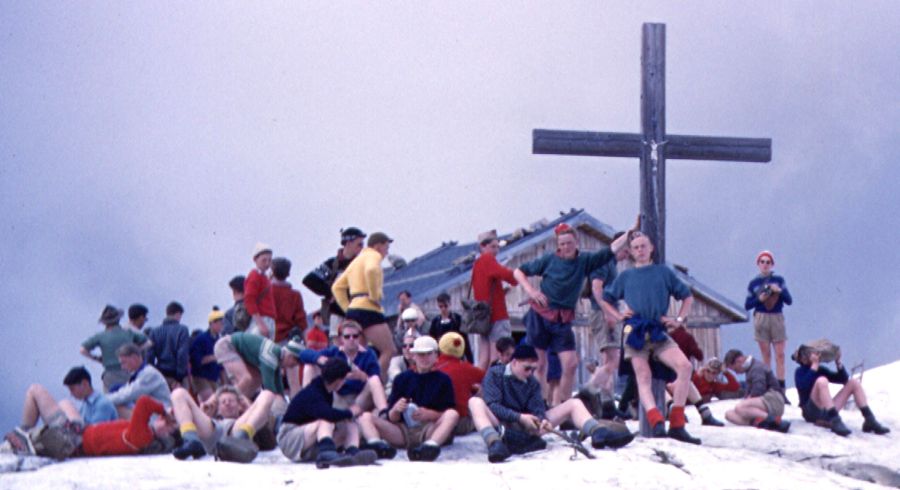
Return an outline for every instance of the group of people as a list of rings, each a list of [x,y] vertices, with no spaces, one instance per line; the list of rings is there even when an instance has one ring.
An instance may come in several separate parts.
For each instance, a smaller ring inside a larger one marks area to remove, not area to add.
[[[489,462],[546,447],[543,435],[562,428],[596,448],[619,448],[635,437],[622,422],[624,405],[614,406],[620,370],[630,373],[629,395],[638,399],[651,435],[696,444],[702,442],[686,430],[685,405],[695,405],[704,425],[722,426],[706,405],[714,398],[742,398],[725,416],[731,423],[787,432],[790,424],[783,419],[785,327],[781,307],[792,302],[783,279],[773,274],[774,255],[764,251],[757,259],[761,274],[750,283],[747,309],[753,309],[756,338],[764,349],[762,362],[733,349],[722,360],[709,359],[697,370],[689,359],[704,360],[686,326],[693,302],[691,291],[668,266],[653,263],[653,243],[636,225],[617,235],[610,247],[591,252],[579,250],[577,231],[564,223],[555,227],[556,250],[510,270],[496,260],[501,243],[495,230],[480,234],[471,279],[471,298],[490,307],[489,330],[467,336],[447,294],[437,297],[440,313],[429,321],[407,290],[399,294],[399,320],[392,327],[385,316],[382,266],[393,240],[382,231],[369,235],[354,227],[341,230],[340,250],[303,278],[303,284],[322,300],[309,325],[302,297],[287,281],[292,264],[263,243],[254,247],[252,271],[229,281],[235,304],[225,312],[214,307],[208,316],[208,329],[191,334],[181,322],[184,306],[172,301],[160,326],[147,327],[148,308],[137,303],[128,308],[128,324],[120,326],[124,311],[107,305],[98,320],[105,328],[82,343],[81,354],[103,365],[103,393],[94,391],[90,374],[84,367],[74,367],[63,380],[78,406],[68,400],[56,401],[45,388],[34,384],[26,393],[21,424],[5,436],[13,451],[57,457],[170,452],[180,460],[212,454],[226,461],[251,462],[260,450],[279,449],[292,462],[314,462],[320,467],[367,464],[405,449],[410,461],[434,461],[454,437],[476,432],[483,438]],[[865,417],[864,431],[882,434],[889,430],[875,420],[860,383],[850,379],[837,356],[835,373],[824,368],[818,351],[800,349],[797,383],[804,418],[846,436],[849,432],[837,414],[851,394]],[[592,300],[591,324],[597,336],[603,361],[573,399],[577,357],[572,323],[584,289]],[[514,341],[506,300],[506,288],[520,286],[528,298],[524,340]],[[671,401],[667,408],[654,394],[653,378],[666,380]],[[547,382],[552,359],[559,362],[558,382]],[[846,385],[832,400],[828,392],[829,381]],[[776,374],[768,367],[770,343],[775,348]],[[747,374],[744,388],[728,370]],[[670,314],[673,297],[678,311]],[[529,278],[541,277],[537,287]]]

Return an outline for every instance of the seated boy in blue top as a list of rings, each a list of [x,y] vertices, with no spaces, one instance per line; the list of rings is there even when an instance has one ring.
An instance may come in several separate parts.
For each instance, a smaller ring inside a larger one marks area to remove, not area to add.
[[[692,437],[685,429],[684,407],[691,381],[692,366],[675,342],[666,334],[666,329],[684,324],[693,302],[691,291],[667,266],[654,264],[652,258],[654,248],[648,237],[640,232],[632,232],[629,246],[635,267],[622,272],[612,283],[604,289],[602,307],[606,315],[617,321],[626,321],[623,331],[624,343],[624,357],[632,363],[637,383],[639,397],[654,437],[666,437],[664,418],[657,408],[651,385],[650,355],[672,369],[677,375],[673,388],[673,403],[669,419],[670,423],[668,436],[679,441],[700,444],[700,439]],[[678,315],[674,318],[667,316],[671,296],[682,302]],[[625,313],[620,313],[615,304],[620,300],[625,300]]]
[[[610,447],[614,448],[624,446],[632,440],[633,436],[623,424],[609,421],[598,421],[592,418],[580,399],[570,399],[546,411],[539,382],[532,376],[537,367],[538,356],[534,348],[527,345],[516,346],[510,364],[490,367],[482,383],[483,398],[473,397],[469,399],[469,410],[476,429],[484,439],[488,449],[488,460],[493,463],[504,461],[512,453],[522,453],[545,448],[545,444],[539,436],[568,420],[581,429],[581,436],[591,438],[593,448]],[[504,437],[497,431],[503,424]],[[513,432],[525,433],[513,439]]]
[[[411,350],[416,368],[400,373],[394,381],[386,412],[386,419],[368,412],[361,415],[358,420],[361,431],[367,442],[364,447],[374,449],[380,457],[391,459],[396,453],[395,447],[406,447],[410,461],[433,461],[440,455],[440,446],[449,442],[460,416],[455,409],[455,399],[451,378],[446,374],[435,369],[438,356],[438,344],[431,336],[424,336],[416,339]]]
[[[319,351],[308,349],[301,351],[300,360],[305,364],[303,376],[306,385],[319,374],[321,367],[328,360],[334,358],[343,360],[351,369],[347,379],[338,391],[334,401],[337,408],[348,408],[353,405],[357,405],[361,412],[374,409],[379,412],[388,407],[384,387],[380,379],[381,371],[379,361],[373,350],[361,346],[362,327],[356,322],[351,320],[344,320],[338,328],[338,345],[328,347]]]
[[[373,463],[376,458],[375,452],[370,450],[359,450],[359,429],[352,419],[360,413],[355,405],[350,410],[333,408],[333,395],[346,381],[351,369],[346,361],[336,358],[329,358],[321,367],[321,375],[316,377],[292,399],[283,417],[277,432],[277,443],[283,454],[293,462],[316,462],[318,468],[326,468],[330,466],[344,466]],[[339,444],[343,449],[343,453],[338,453],[337,448]]]
[[[842,421],[838,413],[852,395],[865,420],[862,427],[863,431],[883,435],[891,431],[879,423],[869,407],[865,392],[860,382],[850,378],[840,359],[840,350],[837,351],[834,361],[837,371],[833,371],[821,365],[820,352],[803,344],[792,357],[799,365],[795,372],[795,383],[803,416],[806,421],[829,427],[835,433],[841,436],[848,436],[851,432]],[[833,398],[829,390],[829,382],[844,385]]]
[[[82,402],[79,409],[69,400],[56,401],[46,388],[37,384],[31,386],[26,393],[21,425],[5,436],[16,453],[27,454],[36,454],[28,432],[37,425],[38,420],[42,419],[47,426],[58,427],[73,423],[83,427],[88,425],[117,420],[117,409],[104,395],[93,390],[90,373],[82,366],[71,368],[64,379],[64,383],[73,397]]]
[[[614,260],[614,254],[607,247],[595,252],[579,252],[575,230],[564,222],[555,227],[557,250],[520,266],[512,273],[531,300],[531,307],[524,318],[528,336],[539,356],[537,377],[546,391],[547,351],[552,350],[559,355],[562,371],[559,387],[550,403],[554,406],[570,398],[578,361],[572,324],[575,308],[585,280],[591,272]],[[541,276],[540,290],[536,289],[526,278],[530,276]],[[622,240],[612,243],[613,248],[617,249]]]

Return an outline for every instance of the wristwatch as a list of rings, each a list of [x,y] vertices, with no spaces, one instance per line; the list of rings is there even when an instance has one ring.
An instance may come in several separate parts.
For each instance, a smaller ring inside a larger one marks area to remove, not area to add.
[[[677,316],[675,319],[676,322],[680,324],[685,324],[686,318],[681,316]]]

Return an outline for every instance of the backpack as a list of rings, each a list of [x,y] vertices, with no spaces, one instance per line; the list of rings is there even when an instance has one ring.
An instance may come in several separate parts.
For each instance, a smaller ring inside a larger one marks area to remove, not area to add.
[[[248,328],[251,322],[251,317],[246,308],[243,300],[241,300],[236,302],[234,306],[233,323],[235,331],[243,332]]]

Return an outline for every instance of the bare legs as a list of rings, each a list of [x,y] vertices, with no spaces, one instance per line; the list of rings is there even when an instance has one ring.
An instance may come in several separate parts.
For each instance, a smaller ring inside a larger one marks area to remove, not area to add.
[[[390,329],[386,323],[382,323],[366,327],[363,333],[365,342],[371,343],[379,352],[379,362],[381,369],[382,382],[386,380],[387,373],[391,358],[396,354],[394,342]]]

